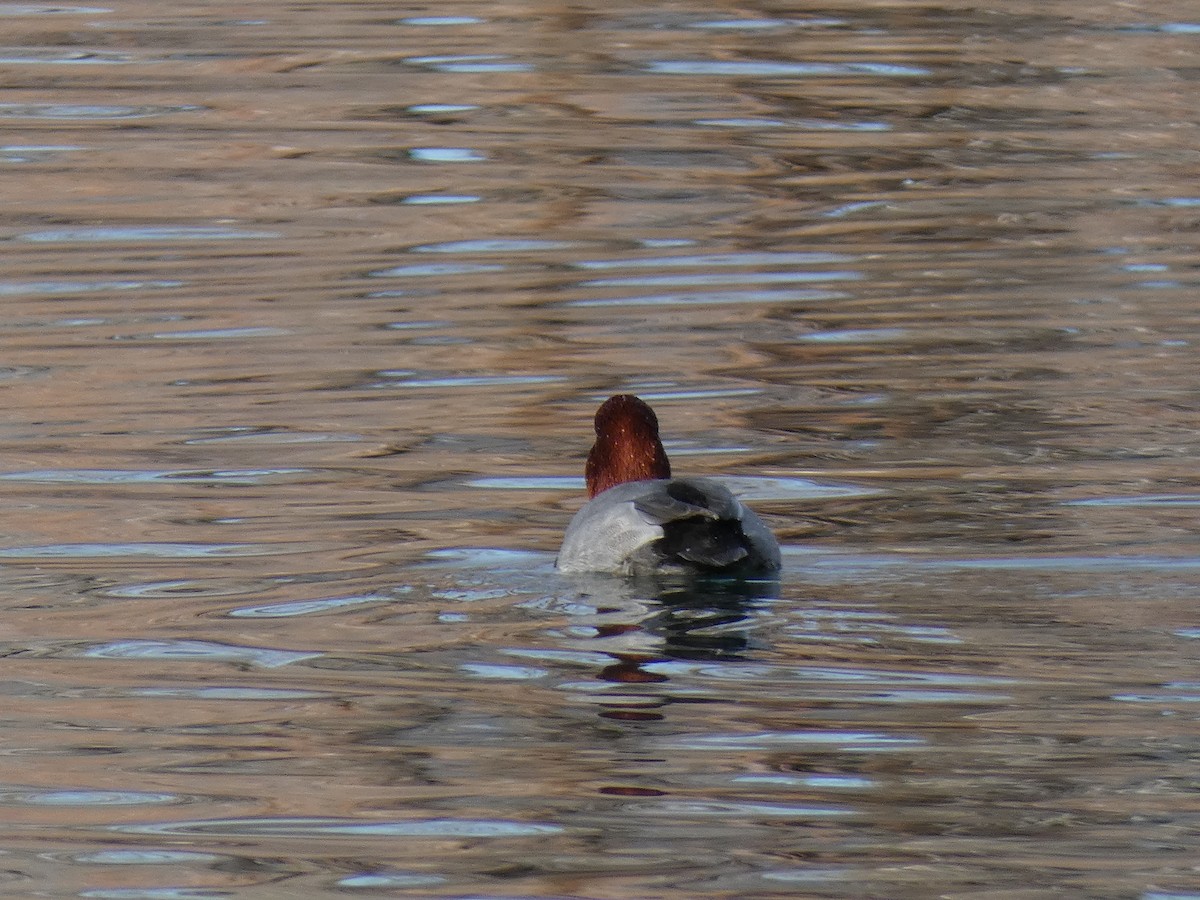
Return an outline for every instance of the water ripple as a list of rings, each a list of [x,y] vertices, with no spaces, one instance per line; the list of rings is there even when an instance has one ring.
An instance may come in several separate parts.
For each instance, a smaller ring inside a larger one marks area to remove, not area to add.
[[[750,31],[769,30],[787,27],[798,27],[817,28],[846,26],[846,20],[835,18],[811,18],[809,19],[732,19],[708,20],[689,24],[687,28],[707,30],[745,30]]]
[[[1138,507],[1142,506],[1157,507],[1189,507],[1200,506],[1200,495],[1172,494],[1155,494],[1120,497],[1110,497],[1088,498],[1063,501],[1064,506],[1126,507]]]
[[[347,596],[270,604],[234,609],[227,613],[228,617],[243,618],[286,618],[320,614],[332,611],[372,604],[395,602],[396,596],[367,594],[369,595]]]
[[[249,593],[263,588],[263,583],[249,580],[207,581],[202,578],[180,578],[174,581],[155,581],[136,584],[119,584],[115,587],[97,590],[96,595],[138,600],[156,599],[208,598],[208,596],[229,596]]]
[[[1173,570],[1191,570],[1200,568],[1200,557],[1108,556],[1009,557],[922,561],[913,559],[914,564],[933,569],[1012,569],[1075,571],[1150,570],[1160,571]]]
[[[171,865],[183,863],[198,863],[209,864],[221,861],[227,858],[220,855],[200,852],[158,849],[114,849],[74,854],[71,861],[82,864],[111,865]]]
[[[310,474],[311,470],[296,468],[220,470],[148,470],[60,469],[36,470],[0,473],[0,481],[46,484],[85,484],[89,485],[158,483],[162,482],[199,484],[256,485],[263,484],[278,477]]]
[[[66,6],[42,4],[0,4],[0,17],[19,17],[43,15],[98,15],[111,13],[112,9],[99,7],[77,6]]]
[[[398,19],[396,24],[414,26],[454,26],[480,24],[487,20],[472,16],[415,16]]]
[[[534,239],[503,239],[495,238],[422,245],[411,248],[412,253],[511,253],[570,249],[580,246],[575,242]]]
[[[286,336],[294,333],[289,330],[277,327],[257,326],[238,327],[211,329],[198,329],[170,332],[160,332],[115,336],[114,340],[207,341],[216,340],[236,340],[248,338]]]
[[[163,698],[195,700],[242,701],[282,701],[339,699],[342,695],[326,691],[254,687],[238,687],[226,686],[220,687],[177,688],[134,688],[127,693],[131,696],[153,698]]]
[[[810,271],[806,272],[750,272],[734,274],[659,275],[586,280],[578,283],[580,287],[597,287],[696,286],[753,283],[795,283],[858,280],[863,278],[862,273],[853,271]]]
[[[532,566],[547,563],[552,557],[544,553],[497,548],[477,547],[451,547],[428,551],[424,556],[428,566],[442,568],[483,569],[491,571],[526,571]]]
[[[40,366],[0,366],[0,381],[14,380],[41,376],[46,374],[51,371],[48,367]]]
[[[652,74],[735,77],[839,77],[860,75],[874,77],[918,77],[932,74],[928,68],[880,63],[802,63],[782,61],[686,60],[663,60],[650,63],[645,68]]]
[[[404,61],[410,65],[427,67],[436,71],[448,73],[469,73],[532,72],[535,68],[532,64],[518,61],[507,55],[501,54],[471,54],[467,55],[447,55],[411,57]]]
[[[466,104],[429,103],[412,105],[406,108],[407,112],[419,115],[441,115],[474,111],[480,109],[479,105]]]
[[[152,887],[150,888],[97,888],[81,891],[78,896],[87,900],[212,900],[212,898],[234,896],[230,892],[208,888],[166,887]]]
[[[274,668],[301,661],[320,657],[322,653],[289,651],[195,640],[148,640],[132,639],[99,644],[87,648],[77,655],[89,658],[133,660],[155,659],[172,660],[234,662],[253,665],[264,668]]]
[[[459,669],[471,676],[483,679],[524,681],[544,678],[550,674],[547,670],[534,667],[525,667],[478,663],[462,663]]]
[[[482,274],[504,271],[506,266],[497,264],[450,263],[434,263],[421,265],[405,265],[368,272],[368,277],[379,278],[422,277],[437,277],[451,275],[459,275]]]
[[[79,105],[75,104],[34,104],[0,103],[0,118],[21,118],[55,120],[118,120],[139,119],[202,110],[206,107],[192,105],[164,106]]]
[[[111,227],[98,226],[47,230],[16,235],[16,240],[39,243],[148,242],[193,242],[262,239],[281,238],[280,232],[264,231],[251,231],[228,228],[196,226],[145,226]]]
[[[476,478],[461,482],[462,486],[474,488],[508,490],[560,490],[581,491],[585,486],[584,479],[572,476],[493,476]]]
[[[755,396],[763,393],[763,388],[759,387],[696,388],[681,388],[673,390],[662,388],[643,389],[639,387],[630,388],[645,400],[686,400],[707,399]],[[594,402],[598,403],[603,401],[604,397],[595,397]]]
[[[508,656],[518,657],[579,666],[593,666],[610,664],[613,660],[608,653],[597,651],[592,652],[573,650],[565,650],[549,648],[503,648],[499,652]]]
[[[238,443],[270,445],[285,444],[358,443],[364,438],[357,434],[343,433],[284,431],[262,426],[233,426],[226,429],[213,429],[224,433],[219,433],[190,438],[183,442],[188,445],[197,445],[215,443]]]
[[[730,781],[734,784],[742,784],[757,787],[776,787],[792,789],[804,787],[838,790],[862,790],[879,788],[879,782],[867,777],[855,775],[832,775],[822,774],[800,775],[777,773],[754,773],[734,776]]]
[[[866,132],[883,132],[892,130],[892,126],[883,122],[865,121],[861,122],[811,119],[726,118],[728,119],[697,119],[692,122],[698,126],[744,129],[765,129],[784,128],[795,131]]]
[[[825,818],[852,815],[853,810],[843,807],[754,802],[687,800],[662,801],[627,804],[624,809],[637,816],[662,816],[686,818],[724,818],[729,817],[741,819],[784,818]]]
[[[910,336],[910,332],[906,329],[896,328],[876,328],[874,329],[848,329],[814,332],[810,332],[796,336],[795,340],[812,343],[837,344],[878,343],[902,340]]]
[[[401,202],[407,205],[450,205],[476,203],[483,199],[477,195],[427,194],[414,194],[404,198]]]
[[[414,148],[409,151],[409,156],[416,161],[433,162],[482,162],[487,160],[487,155],[470,148],[429,147],[425,148]]]
[[[875,488],[818,482],[802,478],[761,476],[722,476],[716,479],[742,499],[757,500],[782,500],[877,496],[885,492]],[[561,490],[580,491],[584,486],[584,480],[575,476],[489,476],[474,478],[460,483],[465,487],[507,490]]]
[[[781,748],[811,746],[836,746],[844,750],[875,751],[923,746],[926,742],[921,738],[900,736],[874,732],[835,731],[762,732],[739,734],[709,734],[680,736],[664,740],[663,744],[671,748],[702,751],[706,750],[729,751],[763,751]]]
[[[132,63],[133,58],[127,54],[93,50],[48,50],[24,49],[0,55],[0,65],[28,65],[51,64],[64,65],[97,64],[104,65]]]
[[[181,287],[185,283],[178,281],[100,281],[93,282],[58,280],[48,281],[14,282],[0,282],[0,297],[38,296],[63,296],[76,294],[115,291],[119,292],[144,289],[165,289]]]
[[[856,258],[845,254],[822,252],[789,252],[755,251],[676,256],[623,258],[606,260],[584,260],[571,263],[574,268],[589,270],[600,270],[641,268],[701,267],[705,268],[754,266],[832,264],[850,261]]]
[[[80,151],[83,147],[76,145],[10,145],[0,146],[0,160],[9,163],[22,163],[48,160],[64,154]]]
[[[448,880],[444,876],[410,873],[366,872],[340,878],[336,885],[340,888],[359,889],[376,889],[426,887],[443,884]]]
[[[0,804],[9,805],[40,806],[122,806],[154,804],[178,803],[182,799],[173,794],[130,791],[93,790],[0,790]]]
[[[826,301],[846,298],[846,293],[817,290],[757,290],[746,291],[682,293],[568,301],[561,306],[578,308],[595,307],[654,306],[664,307],[760,303],[785,303]]]
[[[173,559],[214,557],[240,557],[270,555],[297,552],[307,549],[309,545],[297,543],[261,544],[221,544],[165,543],[82,543],[0,548],[0,559],[30,559],[63,558],[75,559],[137,557],[160,559]]]
[[[112,831],[128,834],[231,836],[244,837],[295,837],[302,838],[365,837],[500,838],[535,836],[563,833],[566,829],[560,825],[493,819],[427,819],[374,821],[327,817],[266,817],[185,821],[109,826]]]
[[[565,377],[548,375],[481,375],[437,376],[397,370],[379,372],[378,375],[389,380],[375,384],[376,387],[390,386],[410,388],[477,387],[550,384],[565,381]]]
[[[843,574],[847,578],[863,578],[867,573],[880,572],[891,575],[911,570],[925,571],[988,570],[1087,572],[1115,571],[1188,572],[1200,568],[1200,557],[1142,556],[1123,555],[1099,556],[1050,555],[1044,556],[1010,556],[936,559],[900,553],[875,555],[830,553],[789,545],[784,552],[812,576],[827,571]]]

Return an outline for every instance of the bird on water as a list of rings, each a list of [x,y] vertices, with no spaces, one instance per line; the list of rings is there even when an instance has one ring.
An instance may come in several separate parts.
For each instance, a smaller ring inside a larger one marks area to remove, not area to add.
[[[683,573],[752,575],[777,571],[781,566],[780,550],[774,535],[757,515],[714,479],[674,477],[659,435],[658,419],[649,405],[634,395],[623,394],[610,397],[599,408],[595,417],[596,440],[588,456],[585,471],[589,499],[569,523],[555,566],[564,573],[594,572],[627,575]]]

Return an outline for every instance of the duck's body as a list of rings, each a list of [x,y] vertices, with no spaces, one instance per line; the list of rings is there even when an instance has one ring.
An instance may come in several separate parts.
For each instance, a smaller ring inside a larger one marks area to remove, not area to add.
[[[658,437],[657,420],[649,406],[631,395],[616,395],[604,403],[596,415],[597,442],[590,452],[586,471],[590,499],[569,524],[556,564],[559,570],[570,573],[599,572],[623,575],[682,572],[749,574],[774,571],[780,568],[780,550],[774,537],[762,520],[715,480],[700,478],[670,478],[670,466]]]
[[[557,568],[567,573],[598,572],[632,575],[679,571],[724,571],[748,573],[768,571],[780,568],[779,548],[772,534],[759,517],[741,503],[724,486],[707,478],[674,478],[621,483],[603,492],[582,507],[568,526],[557,561]]]

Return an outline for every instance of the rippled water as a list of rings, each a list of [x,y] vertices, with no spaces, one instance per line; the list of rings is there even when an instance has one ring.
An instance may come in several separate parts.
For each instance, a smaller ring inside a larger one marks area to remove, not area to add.
[[[3,347],[0,582],[4,740],[0,746],[0,894],[154,899],[355,895],[490,897],[1200,898],[1200,661],[1197,448],[1200,227],[1196,109],[1200,28],[1194,4],[706,5],[688,0],[663,7],[340,4],[66,6],[0,2]],[[678,472],[727,474],[787,545],[780,581],[690,589],[557,576],[553,551],[580,497],[593,408],[615,391],[635,391],[657,407]]]

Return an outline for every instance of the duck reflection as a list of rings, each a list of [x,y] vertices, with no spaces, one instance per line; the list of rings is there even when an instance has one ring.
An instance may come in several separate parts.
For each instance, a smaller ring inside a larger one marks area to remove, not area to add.
[[[779,597],[779,581],[775,578],[750,579],[695,576],[687,578],[656,578],[618,579],[599,577],[573,580],[595,612],[594,620],[585,626],[590,650],[601,649],[615,659],[598,674],[602,680],[624,683],[649,683],[670,680],[668,675],[645,668],[651,664],[674,660],[707,661],[742,659],[747,652],[763,646],[753,635],[757,606]]]

